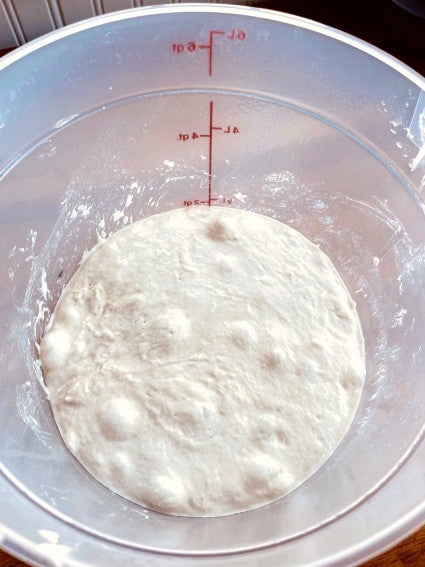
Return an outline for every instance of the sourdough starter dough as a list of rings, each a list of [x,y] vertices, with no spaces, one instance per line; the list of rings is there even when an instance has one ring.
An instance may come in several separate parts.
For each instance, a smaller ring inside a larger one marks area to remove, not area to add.
[[[318,248],[293,229],[273,219],[238,209],[196,207],[155,215],[124,228],[99,245],[77,271],[65,289],[56,308],[51,328],[41,342],[41,358],[55,418],[67,447],[94,476],[117,494],[158,511],[177,515],[216,516],[251,509],[277,499],[304,481],[331,455],[349,428],[359,399],[365,371],[363,339],[355,305],[332,263]]]

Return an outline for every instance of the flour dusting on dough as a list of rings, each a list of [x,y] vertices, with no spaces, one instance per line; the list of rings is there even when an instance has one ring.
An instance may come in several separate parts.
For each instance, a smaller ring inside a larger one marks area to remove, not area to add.
[[[363,340],[354,304],[334,266],[319,249],[290,227],[267,217],[235,209],[198,207],[157,214],[120,230],[89,254],[62,294],[50,329],[41,342],[41,357],[55,418],[68,447],[92,474],[112,490],[136,502],[162,512],[198,516],[215,516],[251,509],[281,497],[305,480],[330,456],[347,431],[357,406],[365,373]]]

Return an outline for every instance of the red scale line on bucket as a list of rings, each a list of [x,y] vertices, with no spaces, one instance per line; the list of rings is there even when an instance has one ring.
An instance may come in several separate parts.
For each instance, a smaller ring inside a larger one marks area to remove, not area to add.
[[[229,198],[213,196],[213,163],[214,139],[214,133],[229,134],[235,135],[240,133],[239,128],[235,125],[217,126],[214,122],[214,101],[210,99],[208,113],[208,126],[206,129],[209,133],[189,132],[178,132],[177,141],[184,143],[204,138],[208,139],[208,148],[207,152],[208,166],[208,175],[207,194],[205,199],[188,199],[183,202],[183,206],[202,205],[206,205],[210,206],[214,203],[231,204],[234,200]],[[217,36],[222,36],[225,41],[237,42],[241,42],[245,40],[247,36],[245,30],[233,28],[229,33],[221,30],[209,30],[208,35],[209,39],[208,43],[201,43],[191,40],[184,43],[172,43],[171,50],[174,55],[181,56],[187,54],[192,54],[199,50],[208,50],[208,55],[207,64],[209,77],[213,77],[214,47],[214,41]]]

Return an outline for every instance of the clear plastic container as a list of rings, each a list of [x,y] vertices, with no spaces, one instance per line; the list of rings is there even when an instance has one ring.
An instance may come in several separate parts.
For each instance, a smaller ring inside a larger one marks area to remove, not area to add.
[[[219,6],[179,5],[128,11],[80,23],[40,38],[0,60],[0,340],[1,381],[0,412],[0,541],[5,548],[35,564],[87,565],[188,565],[232,565],[348,566],[360,562],[415,529],[425,519],[424,443],[425,385],[425,237],[424,172],[421,168],[421,94],[425,81],[401,63],[369,45],[340,32],[300,18],[255,9]],[[286,221],[322,247],[336,265],[357,303],[367,344],[367,381],[351,431],[329,461],[310,479],[286,497],[260,509],[224,518],[204,519],[170,517],[151,512],[116,496],[93,479],[66,450],[56,429],[44,390],[35,347],[53,306],[84,252],[98,240],[134,219],[199,201],[254,210]]]

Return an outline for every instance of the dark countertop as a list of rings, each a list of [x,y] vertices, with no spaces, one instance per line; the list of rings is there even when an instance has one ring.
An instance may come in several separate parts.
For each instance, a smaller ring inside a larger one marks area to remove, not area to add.
[[[425,18],[417,16],[402,8],[395,2],[391,0],[285,0],[267,0],[257,4],[261,7],[286,12],[314,20],[351,34],[376,46],[404,62],[422,75],[425,75]],[[420,0],[415,3],[422,6],[421,10],[425,15],[425,0]]]

